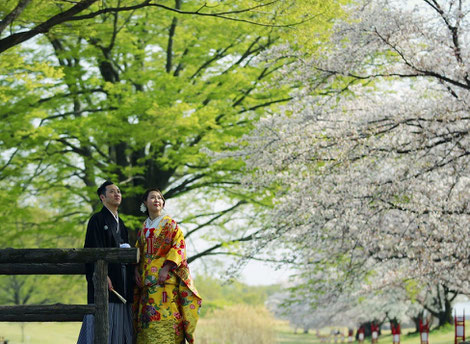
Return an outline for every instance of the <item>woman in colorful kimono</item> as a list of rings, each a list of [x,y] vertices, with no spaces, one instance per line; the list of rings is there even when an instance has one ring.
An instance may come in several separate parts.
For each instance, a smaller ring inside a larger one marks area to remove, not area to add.
[[[178,225],[171,217],[162,214],[165,203],[162,193],[157,189],[149,189],[144,193],[141,210],[147,213],[148,217],[143,224],[143,228],[139,231],[136,245],[140,251],[140,262],[135,269],[136,287],[133,307],[137,337],[137,344],[175,344],[194,343],[194,333],[201,304],[201,299],[194,285],[188,268],[185,243],[183,235]]]

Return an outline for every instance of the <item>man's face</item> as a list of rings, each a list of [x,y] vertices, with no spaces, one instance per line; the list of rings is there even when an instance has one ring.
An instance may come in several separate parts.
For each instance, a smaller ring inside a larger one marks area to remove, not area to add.
[[[106,191],[105,195],[100,195],[100,198],[105,206],[109,206],[116,207],[120,205],[121,201],[121,194],[120,189],[115,185],[114,184],[106,186]]]

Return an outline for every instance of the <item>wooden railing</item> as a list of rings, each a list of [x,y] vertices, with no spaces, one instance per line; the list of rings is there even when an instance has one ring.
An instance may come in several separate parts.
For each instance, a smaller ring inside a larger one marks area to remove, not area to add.
[[[95,267],[93,276],[95,304],[81,305],[64,304],[44,305],[30,305],[0,306],[0,322],[55,322],[82,321],[86,314],[94,314],[94,344],[107,344],[109,331],[108,318],[108,295],[107,272],[108,263],[135,263],[139,262],[138,250],[134,248],[129,249],[111,248],[85,248],[83,249],[0,249],[0,275],[64,274],[68,275],[85,274],[85,263],[94,263]]]

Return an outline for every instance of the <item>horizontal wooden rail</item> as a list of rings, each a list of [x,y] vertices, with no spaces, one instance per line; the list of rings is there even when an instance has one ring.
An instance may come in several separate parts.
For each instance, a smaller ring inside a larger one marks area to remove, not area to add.
[[[85,264],[75,263],[53,264],[55,263],[13,263],[15,264],[0,263],[0,275],[80,275],[86,273],[85,268]]]
[[[74,321],[81,322],[86,314],[94,314],[94,343],[101,344],[108,343],[109,328],[108,323],[108,294],[107,283],[108,263],[130,264],[139,262],[139,251],[134,248],[94,248],[72,249],[0,249],[0,275],[37,274],[85,274],[85,263],[93,263],[95,267],[93,277],[95,304],[85,305],[65,305],[61,304],[49,305],[32,305],[0,306],[0,321],[7,322],[55,322]]]
[[[86,314],[95,314],[96,310],[96,306],[94,304],[84,305],[73,305],[56,304],[52,305],[29,305],[7,306],[0,306],[0,321],[7,322],[63,322],[74,321],[81,322]]]
[[[103,260],[109,263],[135,263],[139,261],[139,254],[137,248],[105,248],[101,249],[95,248],[67,249],[10,249],[0,249],[0,263],[73,263],[93,263],[99,260]]]

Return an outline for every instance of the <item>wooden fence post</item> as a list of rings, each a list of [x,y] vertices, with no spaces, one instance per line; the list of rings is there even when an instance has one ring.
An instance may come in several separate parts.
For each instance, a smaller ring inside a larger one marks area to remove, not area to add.
[[[94,344],[107,344],[108,342],[109,329],[108,314],[108,285],[107,281],[108,267],[108,263],[103,260],[98,260],[95,264],[94,275],[93,273],[94,293],[94,302],[96,306],[96,309],[94,325]]]

